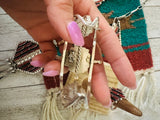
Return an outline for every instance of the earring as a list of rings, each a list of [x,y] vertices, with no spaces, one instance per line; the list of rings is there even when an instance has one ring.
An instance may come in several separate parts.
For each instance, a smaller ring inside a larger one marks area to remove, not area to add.
[[[142,112],[136,107],[132,104],[126,99],[125,98],[125,97],[120,89],[116,88],[110,88],[111,97],[112,103],[112,107],[111,108],[112,110],[117,108],[117,107],[121,109],[137,116],[142,116]]]
[[[29,74],[35,74],[41,71],[43,69],[39,67],[33,67],[30,63],[31,59],[35,56],[41,53],[40,48],[39,50],[39,46],[36,42],[28,41],[22,41],[24,42],[20,42],[17,47],[15,54],[13,58],[11,58],[4,60],[0,60],[0,79],[6,76],[11,73],[16,73],[14,72],[19,71]]]

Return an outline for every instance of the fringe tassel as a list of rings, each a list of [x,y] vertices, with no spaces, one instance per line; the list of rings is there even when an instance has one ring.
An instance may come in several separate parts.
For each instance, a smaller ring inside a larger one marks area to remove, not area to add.
[[[85,109],[81,108],[83,109],[78,109],[80,110],[76,112],[76,115],[75,113],[73,117],[72,115],[72,119],[69,120],[96,120],[98,115],[98,113],[88,110],[90,109]]]
[[[57,101],[57,94],[59,90],[58,88],[53,88],[55,89],[51,88],[53,89],[48,90],[48,97],[47,95],[46,100],[44,104],[43,104],[41,116],[40,120],[64,120],[64,119],[61,114],[59,110],[58,111],[57,103],[56,99]]]
[[[138,71],[136,72],[137,84],[137,88],[135,90],[131,90],[128,88],[127,87],[123,87],[121,88],[125,95],[128,100],[132,103],[139,108],[145,108],[143,107],[148,106],[150,105],[151,109],[155,103],[155,85],[154,74],[153,76],[154,71],[151,69],[149,69],[145,71]]]
[[[160,107],[159,100],[160,102],[160,91],[159,93],[160,88],[155,86],[157,85],[154,83],[158,83],[157,82],[155,79],[154,72],[150,74],[150,84],[149,82],[150,86],[150,87],[148,91],[147,98],[145,105],[145,106],[149,106],[149,107],[153,109],[151,110],[158,111],[159,111]],[[152,81],[154,84],[151,84]]]
[[[77,110],[75,114],[74,112],[74,114],[71,118],[70,120],[78,120],[79,117],[82,112],[87,111],[83,109],[79,109],[78,112]]]
[[[98,115],[99,115],[99,113],[92,111],[89,109],[85,109],[85,108],[81,106],[81,104],[78,105],[78,102],[74,107],[73,105],[71,109],[70,107],[70,112],[71,110],[72,114],[69,119],[70,120],[96,120]]]

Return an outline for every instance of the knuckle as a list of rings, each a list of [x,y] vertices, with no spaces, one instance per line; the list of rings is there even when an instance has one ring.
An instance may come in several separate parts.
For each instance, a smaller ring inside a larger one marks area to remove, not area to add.
[[[98,42],[100,46],[110,46],[110,44],[113,44],[115,35],[115,33],[111,31],[112,32],[100,31],[101,32],[99,36],[100,40],[99,38]]]

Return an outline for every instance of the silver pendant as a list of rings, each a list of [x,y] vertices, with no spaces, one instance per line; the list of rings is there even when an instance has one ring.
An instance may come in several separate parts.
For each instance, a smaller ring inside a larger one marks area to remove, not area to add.
[[[99,30],[99,21],[98,17],[93,21],[92,22],[90,16],[85,16],[83,17],[79,15],[75,15],[75,20],[79,26],[82,32],[83,37],[85,37],[92,33],[94,33],[92,48],[92,52],[90,56],[89,51],[89,50],[83,47],[78,46],[74,45],[68,52],[67,50],[68,42],[65,42],[64,45],[61,63],[60,76],[60,88],[62,92],[61,94],[64,106],[69,106],[75,103],[75,101],[76,101],[82,98],[85,100],[88,100],[87,104],[88,106],[90,96],[91,94],[91,83],[93,68],[94,63],[100,63],[96,61],[95,60],[95,54],[96,44],[97,30]],[[87,90],[86,92],[82,92],[82,87],[79,91],[77,84],[75,82],[73,85],[69,85],[67,88],[63,87],[63,81],[64,65],[68,66],[70,71],[75,73],[77,74],[82,73],[86,71],[88,71],[88,81]],[[66,92],[67,91],[69,92]]]
[[[85,90],[80,86],[78,86],[76,82],[65,86],[64,87],[61,91],[60,95],[60,99],[62,103],[62,105],[66,108],[73,106],[76,106],[77,104],[81,104],[83,107],[87,109],[88,107],[88,101],[87,99]]]

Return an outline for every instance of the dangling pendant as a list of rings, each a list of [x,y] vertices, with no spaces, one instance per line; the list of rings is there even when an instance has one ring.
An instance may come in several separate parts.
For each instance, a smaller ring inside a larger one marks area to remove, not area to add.
[[[76,101],[85,101],[84,103],[85,108],[88,108],[88,105],[91,92],[91,83],[93,67],[94,63],[100,63],[99,61],[95,61],[95,57],[96,41],[97,30],[99,30],[99,19],[97,18],[93,21],[92,22],[90,16],[86,16],[82,17],[79,15],[75,15],[75,20],[79,26],[82,32],[83,37],[85,37],[89,35],[94,32],[94,36],[93,41],[92,51],[91,56],[88,49],[87,48],[75,45],[68,50],[67,51],[68,42],[65,42],[64,45],[61,63],[60,76],[60,86],[61,92],[60,94],[62,102],[65,108],[73,105]],[[75,82],[72,84],[67,85],[69,86],[63,86],[63,78],[64,66],[67,66],[70,72],[72,72],[76,75],[83,73],[88,72],[88,83],[86,93],[83,87],[82,89],[82,86],[77,86],[79,85]],[[67,91],[69,92],[66,92]]]
[[[81,104],[82,107],[86,109],[88,108],[88,101],[86,96],[86,92],[80,85],[79,87],[75,81],[74,83],[64,86],[64,87],[61,91],[60,97],[61,99],[62,104],[64,107],[65,108],[72,107],[70,106],[75,106],[77,104]]]
[[[80,15],[76,15],[77,19],[76,18],[77,23],[79,26],[81,30],[84,37],[89,35],[90,34],[94,32],[94,34],[92,46],[92,50],[91,57],[89,62],[89,66],[88,79],[87,92],[87,96],[88,102],[89,104],[89,101],[91,93],[91,83],[93,68],[93,66],[95,62],[95,52],[97,40],[97,31],[100,30],[99,27],[99,20],[98,16],[97,18],[95,18],[92,22],[90,16],[86,16],[82,17]]]
[[[78,46],[74,45],[74,47],[71,47],[70,50],[67,51],[65,61],[65,66],[67,66],[69,70],[70,71],[76,74],[78,74],[82,73],[87,72],[89,67],[90,55],[89,50],[83,47]]]
[[[121,109],[137,116],[142,116],[142,112],[136,107],[132,104],[126,99],[125,98],[125,97],[120,89],[112,88],[110,88],[111,97],[112,103],[112,108],[111,106],[112,111],[113,109],[117,109],[115,108],[117,107]]]
[[[1,79],[7,75],[11,73],[15,73],[16,71],[16,65],[13,61],[12,59],[7,59],[5,60],[0,60],[0,79]]]
[[[30,63],[31,59],[35,56],[41,53],[40,48],[39,50],[39,45],[37,43],[29,41],[23,41],[25,42],[20,42],[17,47],[16,52],[14,56],[14,58],[10,58],[6,60],[1,60],[0,63],[1,61],[0,68],[0,79],[11,73],[13,73],[17,71],[25,72],[26,73],[31,74],[35,74],[41,71],[43,69],[39,67],[33,67]]]

